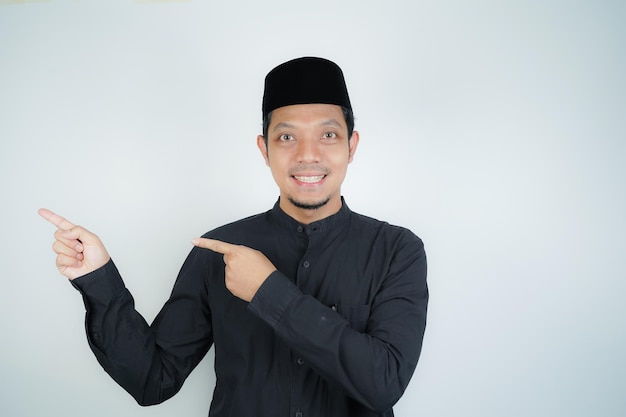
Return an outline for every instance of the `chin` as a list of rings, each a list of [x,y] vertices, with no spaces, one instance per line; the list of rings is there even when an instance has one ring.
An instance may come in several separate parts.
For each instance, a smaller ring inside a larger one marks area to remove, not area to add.
[[[325,206],[330,200],[330,196],[322,200],[316,201],[305,201],[297,200],[291,197],[287,198],[291,203],[291,204],[298,208],[306,210],[316,210],[321,208]]]

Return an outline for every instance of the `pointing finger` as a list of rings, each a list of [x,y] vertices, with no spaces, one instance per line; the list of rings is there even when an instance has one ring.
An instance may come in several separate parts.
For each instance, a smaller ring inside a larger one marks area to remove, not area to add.
[[[64,218],[49,210],[44,208],[38,209],[38,214],[61,230],[69,230],[75,226],[75,225]]]
[[[41,208],[38,212],[43,218],[47,220],[58,228],[54,235],[56,239],[73,248],[79,252],[83,250],[83,244],[92,245],[97,245],[101,246],[102,244],[97,236],[81,226],[77,226],[66,219],[45,208]]]
[[[238,246],[225,242],[217,240],[204,238],[197,238],[192,240],[192,244],[198,247],[207,249],[226,255],[233,253]]]

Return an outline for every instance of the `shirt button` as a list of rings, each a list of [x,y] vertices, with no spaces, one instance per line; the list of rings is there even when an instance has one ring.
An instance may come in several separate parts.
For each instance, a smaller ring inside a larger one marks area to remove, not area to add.
[[[297,232],[302,233],[304,229],[303,226],[298,226],[297,228]]]
[[[309,261],[305,261],[304,260],[303,265],[305,268],[309,268],[310,266],[310,265]]]
[[[305,363],[303,359],[302,358],[298,358],[296,362],[297,362],[298,365],[303,365]]]

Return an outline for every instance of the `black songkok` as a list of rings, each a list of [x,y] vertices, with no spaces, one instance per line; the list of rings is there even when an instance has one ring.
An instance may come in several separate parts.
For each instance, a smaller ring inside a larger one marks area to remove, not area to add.
[[[303,57],[286,62],[278,66],[269,72],[265,79],[265,87],[262,106],[263,118],[270,112],[280,107],[297,104],[310,104],[317,103],[338,105],[352,110],[343,73],[339,66],[333,62],[322,58],[310,57]]]

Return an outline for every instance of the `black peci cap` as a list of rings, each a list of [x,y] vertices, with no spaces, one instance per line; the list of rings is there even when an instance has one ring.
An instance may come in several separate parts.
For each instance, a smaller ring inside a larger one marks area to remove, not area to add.
[[[263,118],[270,112],[280,107],[297,104],[309,104],[318,103],[339,105],[346,108],[351,109],[351,105],[342,71],[338,65],[331,61],[322,58],[310,57],[303,57],[286,62],[278,66],[269,72],[265,79],[265,87],[262,106]]]

